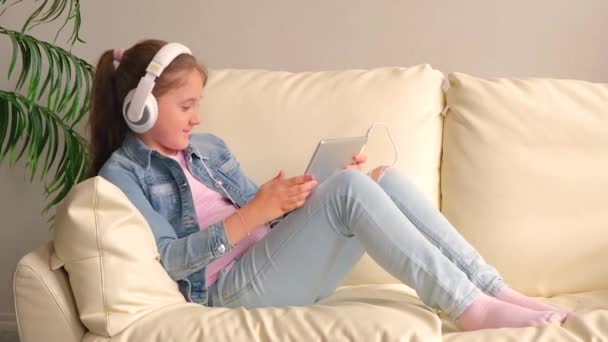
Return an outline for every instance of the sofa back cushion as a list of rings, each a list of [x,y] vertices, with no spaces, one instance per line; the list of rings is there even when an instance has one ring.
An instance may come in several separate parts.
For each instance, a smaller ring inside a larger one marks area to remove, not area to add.
[[[161,307],[185,301],[176,284],[165,271],[160,262],[160,258],[153,235],[145,219],[124,194],[115,186],[101,177],[93,177],[75,186],[57,208],[54,229],[54,252],[51,256],[51,265],[53,269],[64,267],[68,274],[71,287],[82,323],[92,332],[105,336],[113,336],[146,314]]]
[[[447,93],[448,111],[445,119],[442,170],[442,209],[444,214],[481,253],[489,263],[495,266],[512,286],[528,294],[542,296],[608,288],[608,233],[608,207],[606,197],[608,193],[608,84],[597,84],[581,81],[531,78],[527,79],[483,79],[455,72],[449,76],[450,86]]]
[[[441,113],[444,107],[443,74],[427,65],[409,67],[391,67],[368,70],[353,70],[293,73],[280,71],[224,69],[211,71],[209,81],[203,94],[201,131],[209,131],[222,137],[234,153],[248,175],[260,185],[274,176],[283,168],[287,177],[303,174],[319,139],[363,135],[373,122],[384,122],[389,126],[396,143],[399,157],[396,166],[416,183],[437,207],[439,202],[439,172],[442,120]],[[365,152],[369,158],[368,166],[391,163],[394,157],[393,148],[384,127],[378,126],[373,131]],[[377,265],[366,255],[346,280],[346,284],[398,282]]]

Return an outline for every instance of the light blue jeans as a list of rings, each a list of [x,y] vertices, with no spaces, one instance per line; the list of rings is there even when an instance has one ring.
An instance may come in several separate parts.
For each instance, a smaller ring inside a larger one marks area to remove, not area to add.
[[[317,186],[304,205],[288,215],[270,231],[266,237],[253,246],[231,266],[222,271],[217,281],[209,289],[209,306],[236,307],[296,306],[311,304],[331,294],[361,257],[365,251],[382,267],[402,282],[413,288],[426,305],[440,309],[453,319],[457,318],[481,292],[494,296],[505,284],[496,270],[487,264],[478,253],[428,200],[409,179],[393,168],[388,168],[377,182],[358,170],[341,170]]]

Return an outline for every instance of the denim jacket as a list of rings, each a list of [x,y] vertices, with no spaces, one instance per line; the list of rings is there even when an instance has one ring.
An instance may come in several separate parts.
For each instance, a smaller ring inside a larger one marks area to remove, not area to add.
[[[100,170],[99,175],[120,188],[142,214],[151,228],[159,251],[162,264],[172,279],[178,282],[179,288],[187,300],[202,304],[207,304],[207,293],[205,281],[205,267],[212,261],[233,249],[228,240],[223,221],[215,223],[201,230],[197,219],[191,191],[185,175],[177,161],[150,149],[133,134],[128,134],[121,147],[114,152]],[[239,208],[252,200],[259,187],[246,176],[224,142],[217,136],[210,134],[193,134],[190,138],[189,145],[184,152],[187,165],[194,177],[223,196],[234,201]]]

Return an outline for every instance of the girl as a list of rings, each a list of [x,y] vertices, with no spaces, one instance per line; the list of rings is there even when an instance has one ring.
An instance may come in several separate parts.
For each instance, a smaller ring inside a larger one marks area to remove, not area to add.
[[[490,328],[534,326],[564,322],[567,312],[525,296],[508,287],[500,277],[429,202],[410,180],[392,168],[378,168],[368,176],[359,170],[367,157],[359,153],[348,167],[319,184],[309,174],[286,179],[282,171],[258,188],[247,176],[222,139],[210,134],[190,134],[193,127],[199,124],[199,106],[208,73],[183,45],[155,40],[145,40],[124,51],[108,50],[100,57],[95,74],[90,122],[92,166],[90,175],[99,175],[118,186],[141,212],[153,231],[164,268],[177,283],[187,300],[209,306],[244,307],[303,305],[311,304],[331,294],[364,252],[395,277],[415,289],[425,304],[442,310],[465,330]]]

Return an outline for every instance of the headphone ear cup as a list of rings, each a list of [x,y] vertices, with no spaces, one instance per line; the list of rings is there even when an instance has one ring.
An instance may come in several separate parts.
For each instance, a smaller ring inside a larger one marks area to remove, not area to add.
[[[145,123],[145,131],[150,130],[155,124],[157,120],[158,116],[158,105],[154,95],[150,94],[146,99],[146,102],[143,115],[148,118]]]
[[[141,113],[136,113],[135,117],[129,117],[129,108],[135,93],[135,88],[129,92],[125,98],[122,111],[123,113],[123,117],[126,123],[131,130],[137,133],[143,133],[151,129],[154,125],[158,116],[158,106],[155,97],[151,94],[146,97],[143,109]]]

